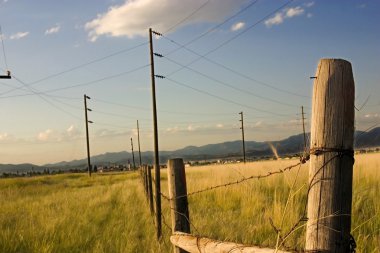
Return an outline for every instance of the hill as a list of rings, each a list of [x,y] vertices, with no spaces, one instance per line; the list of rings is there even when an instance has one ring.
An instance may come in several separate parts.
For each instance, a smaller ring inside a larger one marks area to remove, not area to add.
[[[184,148],[173,151],[160,151],[160,162],[164,163],[171,158],[180,157],[186,160],[200,160],[226,158],[237,157],[241,157],[241,140],[236,140],[222,143],[203,145],[205,146],[188,146]],[[247,157],[254,158],[266,156],[273,156],[273,152],[269,143],[274,146],[279,155],[295,154],[301,152],[303,148],[303,134],[298,134],[279,141],[266,142],[246,141],[246,151]],[[0,173],[7,172],[23,172],[33,170],[38,171],[42,171],[47,168],[54,169],[60,169],[65,170],[77,168],[85,168],[87,163],[86,159],[67,161],[39,166],[31,164],[20,164],[16,165],[10,164],[0,164]],[[91,157],[92,164],[97,165],[125,164],[132,161],[132,154],[125,151],[100,154]],[[358,131],[355,132],[355,149],[375,147],[380,146],[380,126],[368,132]],[[141,153],[143,163],[153,163],[153,151],[147,151]],[[135,151],[135,162],[139,165],[138,154]]]

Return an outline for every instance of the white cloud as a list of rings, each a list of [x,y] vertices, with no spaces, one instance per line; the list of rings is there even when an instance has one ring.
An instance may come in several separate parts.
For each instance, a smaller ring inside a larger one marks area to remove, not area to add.
[[[312,18],[313,16],[313,14],[312,13],[308,13],[307,16],[307,18]]]
[[[71,124],[67,130],[66,128],[66,131],[64,135],[65,138],[68,139],[74,139],[81,136],[82,134],[82,133],[76,126],[72,125]]]
[[[79,129],[74,125],[70,125],[66,130],[59,130],[47,129],[38,133],[36,139],[41,142],[55,142],[70,141],[78,139],[82,137],[82,131]]]
[[[10,135],[7,133],[0,133],[0,141],[10,140],[8,139],[10,139]]]
[[[107,35],[113,37],[117,37],[126,36],[130,38],[137,36],[148,36],[147,28],[151,27],[160,32],[165,32],[184,18],[189,13],[204,4],[204,0],[194,0],[190,1],[176,0],[125,0],[124,4],[111,6],[107,12],[100,14],[94,19],[85,24],[85,28],[88,32],[89,40],[93,42],[100,36]],[[216,1],[211,1],[199,11],[180,24],[176,29],[191,24],[209,22],[219,22],[226,16],[233,12],[245,2],[245,0],[220,0]]]
[[[55,26],[50,28],[45,31],[45,35],[54,34],[59,32],[61,27],[59,26],[61,25],[57,25]]]
[[[243,22],[239,22],[234,24],[231,26],[231,31],[237,31],[243,29],[245,27],[245,23]]]
[[[286,17],[290,18],[301,15],[304,13],[304,9],[298,6],[299,7],[291,8],[287,9],[286,12]]]
[[[169,133],[176,133],[180,130],[178,126],[174,126],[176,127],[170,127],[166,129],[166,132]]]
[[[196,130],[196,127],[192,126],[194,125],[189,125],[187,128],[187,130],[191,132]]]
[[[289,19],[298,16],[303,15],[305,11],[302,7],[298,6],[297,7],[287,8],[280,12],[277,12],[273,17],[268,19],[264,22],[267,27],[270,27],[274,25],[278,25],[282,23],[287,19]],[[310,8],[312,6],[311,4]]]
[[[263,121],[259,121],[255,123],[255,126],[258,127],[262,125],[263,123]]]
[[[17,40],[25,37],[29,35],[29,32],[20,32],[10,35],[10,39],[13,40]]]
[[[49,129],[46,130],[42,132],[38,133],[37,138],[40,141],[46,141],[51,140],[51,139],[53,135],[53,130]]]
[[[376,118],[380,117],[380,115],[376,113],[377,114],[367,114],[363,116],[366,118]]]
[[[314,7],[315,2],[310,2],[303,5],[306,6],[308,8],[312,7],[313,5]]]
[[[224,125],[219,123],[219,124],[216,125],[217,128],[223,128],[224,126]]]
[[[358,4],[358,8],[363,9],[367,7],[368,6],[364,3],[359,5]]]
[[[265,25],[268,27],[272,27],[271,26],[280,24],[284,22],[284,14],[282,13],[276,13],[275,16],[265,21]]]

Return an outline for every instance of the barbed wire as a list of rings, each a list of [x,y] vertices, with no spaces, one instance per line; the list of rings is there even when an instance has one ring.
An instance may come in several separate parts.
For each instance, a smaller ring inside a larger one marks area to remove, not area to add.
[[[297,230],[305,226],[305,224],[300,224],[309,220],[307,216],[307,212],[308,200],[311,189],[316,183],[320,181],[314,182],[318,174],[332,161],[337,158],[342,158],[343,156],[347,156],[353,159],[354,163],[354,154],[353,150],[349,149],[327,148],[310,148],[309,158],[311,154],[317,156],[326,153],[338,153],[333,156],[322,164],[320,168],[315,172],[308,185],[308,191],[307,189],[306,199],[302,214],[300,218],[293,225],[288,232],[284,233],[281,237],[282,237],[279,247],[283,247],[288,248],[285,244],[287,238]],[[350,234],[350,249],[352,253],[354,253],[356,248],[356,243],[354,237]],[[340,215],[337,213],[332,213],[333,217],[345,215],[344,213]],[[278,231],[281,229],[276,228],[273,223],[270,224]]]
[[[305,163],[309,159],[304,159],[301,157],[300,161],[297,163],[278,170],[276,171],[272,171],[268,172],[265,174],[258,175],[254,175],[247,177],[243,177],[240,179],[222,184],[217,185],[194,191],[186,194],[187,195],[180,195],[175,197],[175,199],[178,199],[210,191],[218,188],[227,187],[243,183],[243,182],[255,179],[260,179],[267,178],[271,176],[284,173],[288,171],[291,171],[292,169]],[[165,199],[169,201],[173,199],[171,198],[166,195],[162,193],[161,192],[161,196]]]
[[[279,237],[280,243],[276,246],[279,248],[283,248],[289,251],[298,252],[305,252],[296,248],[293,248],[286,244],[287,239],[296,231],[306,226],[306,222],[310,219],[307,216],[307,208],[309,195],[312,188],[312,186],[324,179],[316,180],[319,173],[330,163],[337,158],[341,158],[345,156],[352,158],[354,163],[354,153],[352,149],[333,148],[315,147],[304,151],[298,163],[286,167],[275,171],[271,171],[265,174],[258,175],[254,175],[247,177],[242,176],[242,178],[234,181],[209,187],[191,192],[185,195],[176,196],[175,198],[171,198],[161,192],[160,194],[163,199],[170,201],[174,199],[178,199],[202,193],[210,191],[219,188],[240,184],[249,180],[267,178],[271,176],[284,173],[290,171],[294,168],[303,164],[310,160],[310,155],[318,156],[327,153],[336,153],[322,164],[315,172],[309,181],[306,195],[306,199],[301,216],[292,226],[289,230],[282,234],[281,233],[281,228],[277,228],[272,220],[269,218],[270,225]],[[194,224],[190,222],[190,221],[186,215],[177,211],[170,207],[174,212],[186,218],[190,226],[194,228],[196,235],[200,236],[201,234]],[[353,253],[356,251],[356,243],[354,237],[350,234],[350,252]],[[346,216],[347,214],[334,213],[320,219],[323,219],[340,216]],[[164,219],[165,226],[170,227]]]

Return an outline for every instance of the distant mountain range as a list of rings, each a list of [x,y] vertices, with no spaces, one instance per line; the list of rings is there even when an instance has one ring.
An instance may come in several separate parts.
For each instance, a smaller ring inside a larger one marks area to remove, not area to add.
[[[215,144],[210,144],[198,147],[194,146],[188,146],[184,148],[173,151],[160,151],[160,163],[166,163],[167,159],[179,157],[192,161],[212,159],[237,158],[241,157],[242,149],[241,140],[233,141]],[[295,154],[299,153],[303,148],[303,134],[298,134],[279,141],[266,142],[246,141],[246,153],[248,158],[258,158],[268,156],[274,156],[273,152],[270,145],[274,146],[279,156]],[[24,172],[33,170],[36,171],[42,171],[46,169],[55,170],[66,170],[78,168],[81,169],[86,167],[87,161],[86,159],[67,161],[52,164],[48,164],[41,166],[30,164],[0,164],[0,173],[9,172]],[[115,164],[126,164],[129,160],[132,164],[132,154],[125,151],[119,152],[107,153],[91,157],[91,161],[93,165],[101,166]],[[367,132],[357,131],[355,133],[356,138],[355,145],[355,149],[375,147],[380,147],[380,127]],[[142,163],[153,163],[153,151],[141,152]],[[138,152],[135,152],[135,163],[139,164]]]

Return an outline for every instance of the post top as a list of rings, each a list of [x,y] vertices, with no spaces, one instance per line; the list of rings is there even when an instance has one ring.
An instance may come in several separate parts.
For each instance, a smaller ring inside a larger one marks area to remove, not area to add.
[[[325,62],[332,62],[330,63],[336,62],[334,63],[339,62],[347,64],[351,64],[350,65],[352,64],[347,60],[339,58],[321,58],[320,61],[320,63]]]

